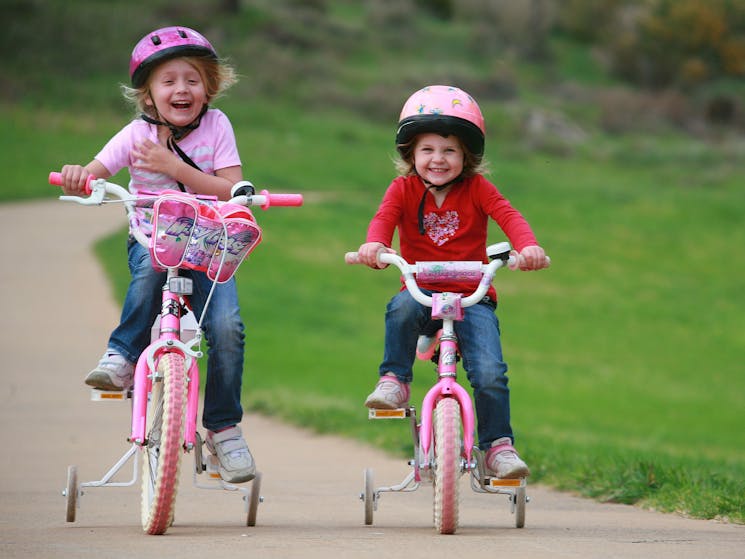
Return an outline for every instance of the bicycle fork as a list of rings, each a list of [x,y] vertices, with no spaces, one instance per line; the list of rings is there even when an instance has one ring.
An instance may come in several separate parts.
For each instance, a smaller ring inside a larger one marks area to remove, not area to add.
[[[456,337],[453,331],[452,322],[443,320],[443,333],[440,339],[440,353],[438,365],[438,382],[427,392],[422,403],[420,433],[419,438],[422,454],[427,457],[432,441],[432,421],[435,407],[440,399],[448,397],[455,398],[459,403],[462,422],[464,450],[467,468],[471,467],[475,420],[473,406],[469,393],[457,381],[457,344]]]
[[[179,352],[184,356],[186,364],[187,386],[186,420],[184,427],[184,449],[191,450],[196,444],[196,423],[199,395],[199,375],[197,361],[202,355],[202,351],[194,351],[180,340],[182,307],[180,299],[180,295],[190,295],[192,291],[191,279],[178,275],[178,269],[169,267],[163,291],[160,319],[160,330],[158,338],[146,348],[140,356],[135,367],[132,410],[132,428],[130,440],[133,444],[145,445],[148,395],[151,390],[152,382],[157,381],[157,362],[164,353],[175,351]]]

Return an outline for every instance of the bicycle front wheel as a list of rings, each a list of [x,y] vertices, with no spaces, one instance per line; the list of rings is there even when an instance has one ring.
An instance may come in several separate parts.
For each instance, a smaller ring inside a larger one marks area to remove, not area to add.
[[[147,408],[147,425],[142,474],[141,514],[143,530],[152,535],[163,534],[172,523],[177,489],[179,468],[182,451],[182,438],[186,396],[185,361],[183,355],[176,353],[168,353],[162,356],[158,364],[158,376],[153,382]]]
[[[454,398],[443,398],[437,403],[434,413],[433,423],[434,429],[434,527],[442,534],[454,534],[458,524],[459,491],[458,485],[460,454],[460,433],[461,429],[460,406]]]

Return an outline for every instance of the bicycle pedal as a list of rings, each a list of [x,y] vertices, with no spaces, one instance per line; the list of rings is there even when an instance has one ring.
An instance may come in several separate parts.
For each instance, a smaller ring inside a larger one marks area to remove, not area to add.
[[[408,415],[408,408],[388,409],[374,409],[370,408],[368,412],[368,419],[389,419],[406,418]]]
[[[494,487],[519,487],[525,485],[525,479],[513,479],[491,478],[487,478],[487,485]]]
[[[91,401],[124,401],[131,398],[131,391],[110,391],[93,388],[90,391],[90,397]]]
[[[219,471],[219,465],[216,455],[209,454],[206,458],[205,462],[206,468],[206,473],[209,478],[217,480],[221,479]]]

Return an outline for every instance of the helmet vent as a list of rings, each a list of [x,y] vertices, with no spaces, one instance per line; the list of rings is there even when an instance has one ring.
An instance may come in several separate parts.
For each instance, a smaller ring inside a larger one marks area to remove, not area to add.
[[[156,45],[156,46],[161,44],[161,40],[159,36],[157,35],[153,35],[152,37],[151,35],[151,40],[154,45]]]
[[[187,35],[184,30],[179,29],[178,32],[179,36],[184,39],[188,38],[187,37]]]

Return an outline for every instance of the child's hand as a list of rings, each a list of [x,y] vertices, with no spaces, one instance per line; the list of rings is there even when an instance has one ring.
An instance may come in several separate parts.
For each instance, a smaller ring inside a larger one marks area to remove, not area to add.
[[[165,147],[147,139],[135,145],[132,151],[134,162],[133,167],[148,171],[162,173],[172,177],[175,175],[174,167],[180,160],[175,154]]]
[[[61,186],[63,191],[66,195],[79,196],[87,195],[86,188],[87,179],[90,174],[85,167],[78,165],[64,165],[61,170],[62,184]]]
[[[381,251],[395,254],[396,251],[387,247],[381,243],[377,242],[363,243],[359,248],[358,253],[360,262],[374,269],[378,269],[387,267],[387,265],[379,266],[377,260],[377,254]]]
[[[518,255],[518,269],[526,271],[537,270],[549,267],[549,261],[543,248],[537,245],[533,245],[524,248]]]

